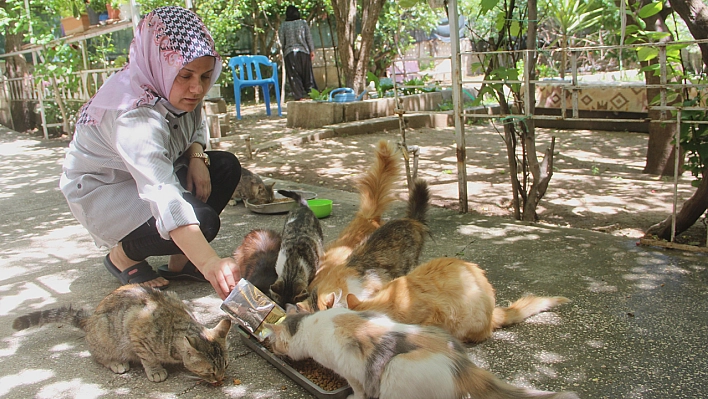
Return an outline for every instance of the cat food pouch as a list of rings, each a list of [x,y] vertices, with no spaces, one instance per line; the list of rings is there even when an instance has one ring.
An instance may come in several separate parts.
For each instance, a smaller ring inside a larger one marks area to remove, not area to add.
[[[249,332],[261,342],[273,332],[263,326],[264,323],[277,324],[283,321],[286,314],[284,310],[261,291],[245,279],[241,279],[229,295],[222,303],[220,308],[239,323],[245,330]]]

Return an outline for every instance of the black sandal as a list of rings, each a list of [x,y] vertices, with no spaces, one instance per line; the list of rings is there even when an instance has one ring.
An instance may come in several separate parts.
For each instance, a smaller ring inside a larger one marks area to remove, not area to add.
[[[188,261],[180,272],[176,272],[169,270],[168,265],[163,265],[158,267],[157,271],[160,276],[168,280],[191,280],[201,282],[208,282],[208,281],[192,262]]]
[[[121,272],[111,261],[108,254],[106,255],[103,261],[105,268],[120,281],[122,285],[133,284],[138,284],[150,281],[160,277],[148,263],[144,260],[137,264],[132,266]],[[153,287],[159,289],[167,287],[167,283],[165,285]]]

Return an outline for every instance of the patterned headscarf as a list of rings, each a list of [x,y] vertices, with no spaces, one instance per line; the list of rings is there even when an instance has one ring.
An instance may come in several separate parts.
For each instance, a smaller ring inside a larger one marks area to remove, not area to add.
[[[213,39],[203,23],[196,14],[184,8],[175,6],[168,6],[156,9],[148,14],[140,22],[135,36],[131,44],[129,63],[121,70],[109,78],[89,102],[82,109],[77,124],[99,124],[106,109],[125,111],[149,104],[153,104],[160,98],[168,99],[175,78],[185,65],[202,56],[215,56],[215,67],[210,86],[218,79],[222,68],[220,55],[216,52]]]

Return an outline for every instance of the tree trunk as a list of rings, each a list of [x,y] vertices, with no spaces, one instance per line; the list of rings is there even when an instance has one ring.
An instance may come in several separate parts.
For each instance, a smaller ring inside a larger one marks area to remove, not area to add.
[[[372,50],[375,29],[385,0],[362,0],[361,11],[361,35],[357,35],[356,29],[357,23],[357,0],[332,0],[332,6],[337,24],[338,52],[341,60],[345,78],[345,86],[353,88],[357,93],[365,88],[369,60]]]
[[[22,101],[10,101],[10,106],[12,121],[10,128],[22,132],[35,128],[36,120],[36,116],[33,110],[33,103]],[[27,76],[29,67],[24,57],[20,55],[17,55],[6,58],[6,74],[8,78],[21,78]],[[6,53],[20,50],[23,43],[24,33],[12,34],[14,27],[12,24],[5,27],[5,49]],[[0,3],[4,6],[4,1]]]
[[[670,144],[675,134],[676,124],[672,122],[670,113],[666,112],[667,123],[657,123],[661,118],[661,111],[655,110],[651,110],[647,113],[650,121],[649,130],[649,139],[645,166],[643,173],[666,176],[673,176],[674,172],[674,147]],[[664,32],[670,32],[665,23],[665,19],[670,10],[664,9],[662,12],[645,19],[647,31]],[[653,85],[660,84],[661,80],[660,76],[655,76],[653,71],[644,72],[646,85]],[[647,89],[647,101],[650,106],[652,101],[661,91],[657,88]],[[661,40],[662,42],[673,41],[673,37],[669,36]],[[641,5],[649,4],[649,0],[642,0]],[[659,62],[657,58],[649,62],[652,64]],[[643,62],[642,67],[648,64]]]
[[[694,194],[685,202],[676,216],[676,227],[675,236],[688,229],[701,217],[708,207],[708,165],[702,171],[702,180]],[[671,235],[672,216],[668,216],[664,221],[650,227],[646,232],[645,236],[656,236],[662,239],[670,240]]]
[[[701,173],[702,179],[697,189],[691,197],[685,202],[676,216],[676,221],[675,236],[691,227],[701,216],[706,210],[708,206],[708,165],[704,165]],[[682,18],[688,27],[694,38],[698,40],[708,38],[708,6],[700,0],[672,0],[671,4],[673,8]],[[670,216],[663,221],[650,227],[646,233],[647,236],[654,235],[667,240],[671,238],[671,233],[672,217]],[[704,65],[708,65],[708,46],[705,42],[699,45],[701,52]]]
[[[693,37],[697,40],[708,39],[708,6],[701,0],[672,0],[671,5],[675,11],[679,14],[686,24]],[[708,66],[708,43],[700,43],[699,47],[701,51],[704,66]]]
[[[648,115],[650,121],[649,132],[649,139],[647,149],[645,167],[642,172],[648,174],[666,176],[673,176],[675,163],[674,160],[674,145],[671,143],[674,138],[676,130],[676,124],[669,112],[666,112],[666,123],[657,123],[661,118],[661,111],[657,110],[649,110]],[[646,85],[660,84],[660,76],[654,76],[652,72],[645,72]],[[650,101],[661,93],[658,88],[647,88],[647,100]],[[683,173],[682,166],[682,162],[679,162],[679,174]],[[682,153],[678,156],[682,157]],[[642,63],[643,66],[647,63]]]

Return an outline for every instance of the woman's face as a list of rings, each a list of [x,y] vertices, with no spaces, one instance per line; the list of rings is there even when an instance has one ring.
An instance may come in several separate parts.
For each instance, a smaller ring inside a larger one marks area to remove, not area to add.
[[[194,60],[183,67],[176,77],[172,86],[168,99],[172,106],[180,110],[187,112],[192,112],[202,100],[206,93],[210,84],[215,63],[215,58],[210,56],[204,56]]]

